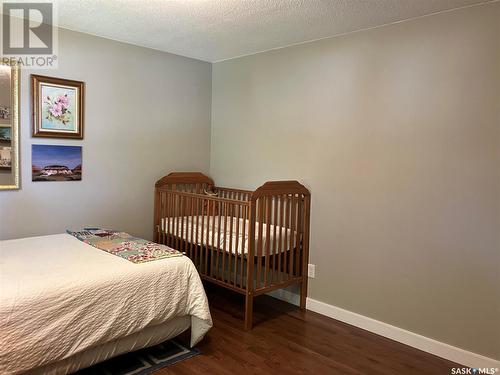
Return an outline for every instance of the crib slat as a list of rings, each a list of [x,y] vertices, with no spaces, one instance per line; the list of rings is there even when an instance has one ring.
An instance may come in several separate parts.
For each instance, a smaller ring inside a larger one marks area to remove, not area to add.
[[[302,248],[301,241],[301,237],[303,230],[303,203],[304,203],[302,195],[299,194],[298,198],[297,217],[297,224],[296,228],[297,228],[295,236],[295,246],[296,250],[295,255],[295,276],[301,276],[300,258],[301,248]]]
[[[196,244],[194,236],[194,216],[196,213],[196,198],[192,196],[191,201],[191,209],[189,216],[190,214],[191,231],[190,229],[191,235],[191,242],[190,246],[191,246],[190,250],[191,254],[191,259],[193,262],[196,269],[198,269],[198,265],[196,261]]]
[[[178,201],[178,210],[177,214],[178,226],[178,242],[179,240],[178,246],[178,250],[182,252],[183,250],[183,235],[182,230],[183,224],[182,213],[182,209],[184,197],[183,196],[179,196]]]
[[[234,270],[234,286],[237,286],[237,282],[238,264],[238,254],[240,238],[241,238],[239,234],[240,226],[240,219],[241,207],[242,206],[238,205],[236,220],[236,241],[235,245]]]
[[[189,201],[190,203],[189,211],[189,215],[187,215],[187,220],[186,218],[187,223],[187,227],[189,231],[189,255],[190,259],[194,259],[193,248],[193,233],[194,225],[193,221],[194,203],[194,199],[192,196]]]
[[[165,193],[162,199],[163,199],[163,210],[161,214],[164,219],[164,226],[165,224],[164,230],[162,234],[163,238],[163,242],[166,242],[168,246],[171,246],[170,239],[170,229],[168,225],[169,225],[172,219],[170,218],[172,217],[170,212],[171,210],[171,195],[169,192],[165,192]]]
[[[280,196],[278,196],[279,202],[280,217],[279,222],[279,231],[278,252],[278,278],[280,282],[282,279],[282,271],[281,273],[283,250],[282,248],[283,242],[284,212],[284,205],[283,198],[280,194]]]
[[[173,217],[172,208],[172,200],[173,198],[171,192],[167,192],[166,195],[166,205],[165,210],[167,211],[162,213],[162,215],[167,215],[166,222],[165,233],[167,244],[168,246],[173,247],[172,244],[172,238],[171,229]],[[164,239],[165,241],[165,236]]]
[[[177,249],[180,251],[183,251],[182,246],[182,231],[181,233],[182,225],[182,206],[183,196],[179,196],[177,202],[177,230],[178,245]]]
[[[160,243],[165,244],[165,239],[166,223],[167,219],[165,214],[166,202],[165,203],[166,195],[168,193],[160,192],[159,195],[160,204],[159,211],[160,220],[159,221],[160,229],[159,227],[158,239]]]
[[[293,277],[294,259],[294,245],[293,240],[294,242],[295,232],[294,234],[296,227],[295,228],[296,212],[296,199],[294,193],[291,197],[290,204],[291,208],[290,225],[290,243],[289,247],[290,251],[289,262],[289,278]]]
[[[160,220],[161,200],[161,190],[160,192],[155,189],[154,200],[154,230],[153,237],[154,235],[153,241],[161,244],[160,240],[161,218]]]
[[[213,222],[211,219],[211,212],[216,209],[215,208],[215,201],[210,201],[210,199],[208,203],[207,222],[207,254],[207,258],[205,261],[207,265],[206,268],[207,275],[209,271],[211,274],[213,271],[212,263],[213,259],[213,255],[211,249],[213,246],[213,237],[214,233]],[[210,258],[210,268],[208,268],[208,258]],[[212,210],[210,210],[210,205],[212,205]],[[210,233],[212,233],[212,236],[210,236]],[[212,242],[209,241],[212,239]]]
[[[181,203],[182,195],[178,195],[176,201],[175,210],[176,210],[175,214],[176,228],[175,227],[176,234],[175,239],[176,237],[176,249],[180,251],[182,251],[181,233]]]
[[[189,197],[185,196],[187,197],[184,197],[184,201],[182,213],[182,217],[183,229],[182,233],[183,243],[184,250],[188,257],[189,255],[190,257],[189,250],[188,246],[189,244],[189,229],[187,219],[188,221],[189,209]]]
[[[213,217],[212,226],[212,241],[211,252],[212,260],[211,264],[212,270],[212,275],[217,279],[219,271],[219,261],[220,239],[220,201],[214,201],[214,208],[212,212]],[[216,220],[215,214],[216,210],[219,215]],[[213,270],[214,266],[215,262],[215,270]],[[216,224],[217,221],[217,226]]]
[[[162,216],[166,216],[166,221],[165,232],[167,244],[168,246],[172,247],[171,238],[171,233],[170,235],[171,230],[170,227],[172,220],[172,216],[171,212],[172,208],[171,206],[172,194],[168,191],[165,198],[167,202],[163,202],[167,205],[164,208],[165,212],[162,212]]]
[[[165,218],[163,213],[165,208],[164,199],[164,192],[161,191],[157,193],[156,201],[157,199],[158,206],[155,208],[157,212],[156,213],[158,218],[157,222],[158,224],[158,228],[156,228],[157,233],[156,234],[156,239],[158,243],[160,243],[164,244],[164,230],[166,223],[166,218]]]
[[[222,269],[221,269],[217,266],[218,271],[220,280],[224,278],[224,268],[223,264],[224,260],[224,252],[225,246],[223,249],[221,246],[221,238],[224,237],[224,241],[226,236],[226,232],[224,229],[222,221],[222,215],[223,211],[225,216],[226,214],[226,203],[224,202],[219,202],[219,227],[217,231],[219,234],[219,239],[217,240],[217,244],[216,248],[219,250],[217,251],[218,257],[218,262]],[[221,209],[222,206],[222,211]]]
[[[195,253],[195,257],[196,261],[195,264],[197,267],[199,272],[201,272],[201,257],[202,245],[198,245],[200,244],[199,237],[200,228],[199,223],[200,211],[199,213],[200,205],[200,199],[195,197],[196,201],[196,240]],[[202,204],[201,207],[203,207]]]
[[[218,279],[220,275],[219,276],[220,271],[219,267],[220,263],[220,250],[221,228],[221,218],[222,212],[221,207],[222,203],[219,201],[216,202],[217,210],[213,211],[214,219],[214,229],[216,229],[214,240],[212,243],[212,253],[214,257],[216,262],[215,271],[215,278]],[[217,213],[217,215],[214,214]]]
[[[223,234],[222,255],[222,265],[221,279],[226,282],[225,261],[227,248],[226,244],[227,240],[227,233],[228,235],[227,228],[227,221],[228,217],[227,214],[228,208],[228,204],[224,202],[224,225]],[[229,250],[230,252],[230,247]]]
[[[241,257],[240,261],[241,265],[240,272],[240,284],[243,289],[244,287],[244,269],[245,247],[245,242],[246,230],[249,222],[247,218],[248,218],[248,207],[244,205],[243,209],[242,234],[242,238]],[[247,253],[249,250],[249,245],[250,247],[249,241],[247,241]]]
[[[170,229],[169,227],[171,218],[170,211],[170,192],[165,192],[163,199],[162,206],[161,216],[163,220],[163,230],[162,237],[163,241],[167,246],[171,245],[170,241],[170,237],[169,235]]]
[[[274,211],[273,218],[274,227],[273,232],[273,248],[272,255],[273,253],[272,260],[271,281],[271,282],[275,283],[275,277],[276,263],[277,259],[279,253],[276,252],[277,248],[277,239],[278,217],[278,202],[276,197],[273,197],[272,201],[273,203],[273,207]]]
[[[213,246],[213,250],[216,251],[216,278],[220,278],[220,270],[219,266],[221,263],[222,257],[221,246],[222,224],[222,215],[223,209],[220,209],[224,207],[224,206],[222,202],[218,202],[217,205],[218,206],[217,217],[218,224],[217,225],[217,240],[215,244]]]
[[[214,272],[213,268],[213,263],[215,260],[214,252],[215,238],[215,221],[214,212],[216,208],[216,201],[212,201],[212,207],[210,211],[209,209],[209,226],[210,230],[208,242],[209,244],[209,271],[213,278],[213,272]]]
[[[191,246],[192,240],[190,235],[191,231],[190,225],[189,223],[189,219],[191,211],[191,204],[192,200],[191,197],[186,197],[185,200],[185,210],[183,214],[184,219],[185,235],[185,247],[187,256],[191,259]]]
[[[208,239],[204,239],[205,235],[205,230],[208,234],[208,221],[206,224],[204,219],[208,217],[208,207],[209,201],[205,200],[207,199],[202,199],[202,207],[201,227],[202,225],[201,234],[201,242],[202,246],[200,255],[202,259],[200,260],[201,264],[204,264],[204,273],[206,276],[207,272],[207,253],[206,246],[208,246]],[[207,213],[205,216],[205,204],[206,206]],[[207,228],[204,227],[206,226]]]
[[[232,265],[233,261],[234,252],[233,251],[233,247],[234,229],[234,213],[236,206],[237,205],[232,204],[228,207],[230,207],[229,214],[229,220],[231,220],[229,223],[229,245],[228,260],[229,264],[228,269],[228,282],[231,282],[233,271]]]
[[[286,223],[288,243],[287,252],[288,259],[286,260],[289,262],[285,262],[285,266],[287,269],[287,274],[286,272],[287,279],[290,279],[291,275],[290,274],[290,264],[289,264],[291,256],[290,240],[292,237],[291,227],[292,205],[292,197],[287,195],[287,208],[286,206],[287,214],[287,221]]]
[[[160,191],[159,196],[159,202],[160,206],[158,210],[160,230],[158,238],[158,241],[163,244],[168,245],[168,243],[165,243],[165,232],[167,231],[168,225],[168,193]],[[168,236],[167,239],[168,242]]]
[[[172,192],[170,195],[170,200],[171,220],[171,228],[169,228],[171,244],[171,248],[175,248],[175,219],[176,215],[175,210],[175,196]]]
[[[174,213],[173,211],[174,229],[173,231],[174,235],[174,248],[178,250],[179,249],[178,244],[178,203],[179,196],[176,194],[173,195],[174,200],[173,207]]]
[[[184,248],[186,253],[190,258],[189,243],[190,243],[189,239],[189,235],[190,233],[188,220],[189,216],[189,209],[190,197],[185,197],[184,201],[183,218],[184,229],[183,233],[184,243]]]
[[[283,246],[284,248],[284,260],[283,262],[284,278],[288,279],[288,271],[287,267],[288,263],[288,243],[289,221],[289,212],[288,195],[284,195],[284,210],[285,214],[284,221],[284,242]]]
[[[190,257],[189,242],[189,228],[188,223],[189,211],[189,207],[190,197],[185,197],[184,200],[183,218],[184,228],[183,236],[184,240],[184,248],[186,253],[188,257]]]
[[[210,264],[211,270],[211,274],[213,277],[214,269],[213,271],[213,266],[215,259],[215,254],[214,254],[217,248],[218,248],[215,241],[216,227],[216,221],[215,214],[218,201],[213,201],[211,214],[212,212],[211,233],[212,233],[211,240],[210,255],[211,259]],[[218,232],[218,227],[217,230]]]
[[[176,216],[177,226],[177,231],[176,235],[177,241],[177,250],[182,251],[182,246],[181,221],[181,212],[182,196],[177,196]]]
[[[177,226],[176,231],[177,231],[176,236],[177,242],[177,246],[176,248],[180,251],[182,251],[182,235],[180,231],[181,229],[181,206],[182,202],[181,201],[183,197],[181,196],[177,196],[176,215]]]
[[[184,227],[184,211],[185,199],[186,197],[181,196],[180,199],[180,226],[181,224],[180,231],[180,251],[186,252],[185,251],[185,244],[187,239],[185,238]]]
[[[208,205],[209,207],[207,221],[207,238],[208,260],[208,268],[207,272],[213,277],[213,266],[214,256],[213,252],[214,240],[215,230],[214,219],[212,218],[212,214],[215,209],[216,201],[210,201]]]
[[[171,200],[170,204],[171,212],[171,228],[168,230],[170,231],[171,245],[172,248],[175,248],[175,201],[176,197],[174,193],[172,191],[171,196]]]
[[[174,248],[176,247],[175,240],[175,226],[176,212],[175,205],[176,199],[176,195],[174,194],[172,194],[171,199],[172,219],[171,237],[172,239],[172,247]]]
[[[265,211],[264,206],[265,198],[260,198],[258,204],[258,210],[259,214],[258,225],[258,231],[257,254],[257,264],[256,287],[257,290],[260,287],[262,275],[261,276],[262,270],[262,266],[263,244],[263,229],[264,215]]]
[[[230,284],[232,277],[231,278],[232,273],[232,268],[233,246],[233,240],[234,234],[233,230],[234,214],[235,205],[231,204],[228,206],[230,207],[229,212],[230,225],[229,230],[229,247],[227,255],[228,255],[228,267],[227,280]]]
[[[257,218],[258,210],[258,201],[252,201],[249,206],[248,211],[248,220],[249,224],[248,229],[248,242],[249,242],[246,268],[246,284],[245,288],[246,292],[245,310],[245,327],[251,326],[251,318],[249,319],[253,309],[252,303],[248,303],[248,299],[252,296],[254,290],[258,289],[258,278],[256,281],[254,286],[255,275],[256,241],[256,236],[258,217]]]
[[[267,213],[266,211],[266,246],[265,265],[264,282],[265,286],[268,286],[268,276],[270,268],[269,266],[270,244],[271,241],[270,237],[271,217],[271,197],[265,197]]]

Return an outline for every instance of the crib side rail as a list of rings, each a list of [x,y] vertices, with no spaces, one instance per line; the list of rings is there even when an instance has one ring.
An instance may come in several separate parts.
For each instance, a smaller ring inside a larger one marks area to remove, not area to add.
[[[246,251],[248,251],[248,218],[250,207],[250,202],[182,191],[172,190],[168,188],[156,188],[155,204],[157,215],[155,230],[155,237],[158,242],[183,252],[190,258],[203,278],[218,283],[242,293],[245,289],[246,273]]]
[[[253,271],[255,275],[254,288],[254,293],[259,294],[289,284],[302,282],[307,284],[307,268],[309,255],[310,193],[305,187],[296,181],[273,181],[263,185],[253,193],[251,199],[252,205],[250,210],[254,213],[255,231],[255,242],[252,241],[250,253],[254,254],[256,260]]]
[[[213,189],[218,193],[219,197],[223,198],[239,200],[245,201],[249,201],[251,197],[253,192],[249,190],[235,189],[234,188],[218,187],[218,186]]]

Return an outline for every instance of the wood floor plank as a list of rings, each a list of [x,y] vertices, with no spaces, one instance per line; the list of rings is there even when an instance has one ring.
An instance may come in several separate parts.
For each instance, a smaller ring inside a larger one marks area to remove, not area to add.
[[[206,285],[214,326],[207,336],[198,346],[203,354],[155,372],[156,375],[187,374],[327,374],[359,375],[414,374],[438,375],[449,374],[452,367],[462,367],[454,363],[316,313],[308,311],[303,312],[296,307],[268,296],[261,296],[255,299],[254,312],[255,328],[247,332],[243,330],[243,313],[244,299],[240,295],[212,285]]]

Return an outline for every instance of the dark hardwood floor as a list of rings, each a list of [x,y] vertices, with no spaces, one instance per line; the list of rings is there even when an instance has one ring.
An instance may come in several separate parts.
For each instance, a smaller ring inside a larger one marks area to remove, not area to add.
[[[301,312],[298,308],[268,296],[262,296],[255,299],[254,310],[255,328],[247,333],[243,329],[243,313],[244,298],[232,292],[207,284],[207,293],[210,303],[214,326],[202,342],[198,346],[202,354],[156,372],[155,375],[179,374],[363,374],[437,374],[441,375],[450,374],[451,367],[462,367],[440,358],[360,329],[309,311]]]

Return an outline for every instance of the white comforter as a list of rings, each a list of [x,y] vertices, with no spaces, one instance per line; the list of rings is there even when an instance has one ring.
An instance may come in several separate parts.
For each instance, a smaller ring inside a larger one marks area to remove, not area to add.
[[[133,263],[90,246],[67,234],[4,241],[0,241],[0,374],[15,374],[69,357],[88,348],[135,333],[146,327],[160,324],[179,316],[191,315],[191,345],[196,344],[212,326],[212,322],[206,297],[201,281],[193,264],[187,257],[177,257],[138,264]]]

